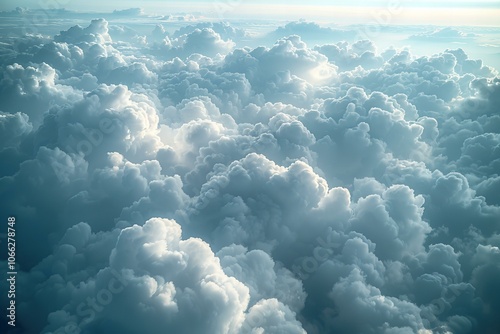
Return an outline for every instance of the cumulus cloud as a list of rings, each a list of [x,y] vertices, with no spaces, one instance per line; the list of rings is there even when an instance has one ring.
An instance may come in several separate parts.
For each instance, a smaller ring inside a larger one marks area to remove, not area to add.
[[[108,33],[108,22],[103,19],[97,19],[92,21],[88,27],[84,28],[78,26],[74,26],[67,31],[63,31],[58,35],[54,36],[54,41],[59,42],[70,42],[74,44],[81,43],[85,43],[98,42],[102,43],[112,41]]]
[[[408,48],[379,49],[373,40],[350,40],[351,32],[322,27],[313,22],[290,22],[262,38],[230,23],[214,22],[183,23],[175,18],[148,17],[138,8],[114,12],[118,25],[101,18],[65,29],[51,36],[32,35],[2,44],[0,94],[0,193],[3,220],[15,215],[18,266],[17,325],[22,333],[161,333],[348,333],[498,333],[500,268],[499,130],[500,82],[497,70],[470,56],[462,49],[446,49],[437,54],[417,56]],[[451,28],[411,38],[466,40],[474,38]],[[272,43],[257,47],[268,38]]]
[[[208,27],[206,28],[196,28],[177,37],[169,38],[167,35],[161,42],[161,44],[153,46],[153,51],[168,58],[179,57],[186,58],[193,54],[200,54],[206,56],[213,57],[219,54],[227,54],[236,45],[230,39],[225,40],[216,32],[212,28]]]
[[[144,15],[144,10],[141,8],[128,8],[130,9],[119,10],[115,10],[113,11],[113,15],[122,16],[139,16]]]
[[[352,30],[335,28],[323,27],[314,22],[298,21],[294,21],[281,26],[269,33],[267,37],[275,40],[292,35],[299,35],[304,39],[311,42],[320,41],[352,40],[356,36],[356,32]]]
[[[236,43],[240,43],[241,39],[247,37],[248,35],[245,30],[232,26],[226,22],[201,22],[194,25],[190,25],[181,27],[172,34],[172,37],[177,38],[184,35],[191,33],[197,29],[204,29],[209,28],[221,36],[222,39],[227,40],[231,40]]]
[[[478,37],[475,33],[465,33],[459,30],[449,27],[445,28],[441,28],[431,31],[421,33],[409,36],[409,40],[413,40],[431,42],[440,42],[461,41],[471,39]]]
[[[300,106],[304,106],[310,103],[309,97],[314,94],[312,84],[332,82],[335,78],[337,69],[335,65],[330,64],[324,55],[307,47],[299,35],[292,35],[277,41],[272,48],[258,47],[252,50],[248,48],[238,49],[226,56],[222,70],[226,72],[243,73],[258,93],[262,93],[267,100],[273,102],[280,101]]]

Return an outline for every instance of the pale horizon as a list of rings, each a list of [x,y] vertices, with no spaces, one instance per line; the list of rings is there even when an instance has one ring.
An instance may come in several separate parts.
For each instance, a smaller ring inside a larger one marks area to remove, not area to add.
[[[35,0],[15,1],[10,0],[0,4],[0,10],[8,11],[20,7],[39,10],[54,9],[63,9],[88,13],[90,7],[93,12],[109,12],[139,7],[143,9],[147,15],[165,15],[178,12],[197,13],[210,18],[231,19],[235,18],[258,19],[285,19],[292,20],[301,19],[327,21],[335,21],[341,24],[354,24],[383,22],[389,25],[410,25],[463,26],[500,26],[500,1],[493,0],[477,2],[469,1],[427,1],[416,3],[410,3],[406,0],[394,1],[338,1],[334,4],[323,1],[310,1],[307,5],[303,5],[301,1],[273,1],[239,1],[229,0],[217,1],[171,2],[167,4],[161,4],[154,0],[144,1],[139,4],[134,1],[120,1],[119,3],[95,1],[88,1],[84,4],[69,0],[55,1],[48,6],[44,7],[43,2]]]

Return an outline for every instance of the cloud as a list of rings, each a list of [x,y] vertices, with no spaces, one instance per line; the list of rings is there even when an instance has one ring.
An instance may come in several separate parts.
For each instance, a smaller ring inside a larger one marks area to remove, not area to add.
[[[156,52],[165,56],[168,58],[178,57],[185,58],[195,53],[201,54],[207,56],[212,57],[218,54],[225,54],[232,50],[235,44],[230,40],[225,40],[211,28],[197,28],[192,31],[171,39],[165,38],[162,43],[163,43]]]
[[[260,250],[255,250],[249,251],[240,245],[233,245],[223,248],[216,254],[220,259],[225,273],[230,276],[234,277],[245,284],[250,289],[250,305],[254,306],[262,303],[271,302],[270,300],[274,299],[287,306],[288,308],[297,312],[303,308],[306,295],[303,290],[301,281],[296,278],[291,271],[275,263],[268,254]]]
[[[251,308],[245,321],[242,327],[242,333],[266,332],[275,333],[285,333],[301,334],[306,333],[299,322],[295,318],[294,312],[292,312],[281,303],[275,299],[269,299],[267,300],[263,300]]]
[[[105,42],[110,42],[111,39],[108,33],[108,22],[103,19],[94,19],[88,27],[84,28],[78,26],[74,26],[67,31],[63,31],[58,35],[54,36],[54,41],[59,42],[69,42],[73,44],[82,43],[97,43],[101,44]]]
[[[327,83],[334,80],[336,73],[336,67],[328,62],[326,57],[319,52],[309,49],[298,35],[292,35],[276,42],[272,48],[259,47],[252,50],[248,48],[237,49],[226,57],[224,62],[223,71],[243,73],[253,86],[257,93],[261,93],[272,102],[280,101],[303,106],[307,104],[307,97],[313,93],[311,83]]]
[[[80,16],[88,25],[61,28],[61,33],[2,40],[0,95],[0,197],[5,209],[2,217],[15,216],[18,266],[17,324],[20,331],[28,333],[110,332],[131,333],[267,333],[497,333],[498,313],[499,251],[499,81],[497,70],[470,56],[464,49],[446,49],[437,54],[417,56],[408,48],[378,49],[374,40],[347,41],[351,33],[306,22],[291,22],[261,38],[254,30],[269,28],[248,23],[187,22],[146,15],[134,8],[93,20]],[[434,40],[471,40],[476,38],[449,28],[424,36]]]
[[[447,28],[442,28],[418,34],[412,35],[409,38],[409,40],[421,41],[432,42],[448,42],[468,40],[478,37],[478,35],[471,33],[465,33],[459,30],[449,27],[445,27]]]
[[[351,70],[358,66],[360,66],[366,69],[370,69],[380,67],[384,62],[383,58],[375,54],[376,49],[373,43],[368,40],[362,40],[350,45],[346,42],[340,42],[336,44],[327,44],[315,47],[316,50],[327,56],[330,62],[336,65],[343,70]]]
[[[76,100],[81,99],[81,92],[74,90],[71,86],[67,86],[56,83],[57,77],[58,76],[54,68],[44,63],[37,67],[29,66],[23,67],[22,65],[16,63],[6,66],[2,81],[1,93],[4,97],[0,103],[1,110],[10,113],[14,113],[21,112],[29,116],[30,121],[35,127],[39,126],[45,114],[52,106]]]
[[[377,244],[375,254],[380,258],[385,259],[400,260],[407,254],[417,254],[423,250],[423,244],[427,234],[430,230],[428,224],[422,220],[424,198],[420,196],[414,196],[410,188],[403,186],[393,186],[379,195],[372,195],[362,198],[358,201],[354,211],[354,216],[350,222],[353,230],[361,233]]]
[[[197,29],[203,30],[208,28],[220,35],[222,39],[227,40],[231,40],[234,42],[239,42],[243,38],[248,37],[246,31],[240,28],[237,28],[232,26],[226,22],[201,22],[194,25],[190,25],[181,27],[172,34],[172,37],[177,38],[184,35],[189,34],[193,32]]]
[[[299,35],[305,40],[312,42],[317,41],[324,41],[351,40],[356,36],[356,32],[351,30],[337,29],[339,28],[322,27],[314,22],[298,21],[288,22],[285,26],[281,26],[269,33],[267,37],[276,40],[292,35]]]
[[[113,15],[120,16],[139,16],[144,15],[144,10],[140,8],[128,8],[130,9],[119,10],[115,10],[113,11]]]
[[[132,333],[141,330],[147,333],[154,333],[166,327],[182,331],[188,329],[195,332],[206,330],[223,333],[233,333],[240,327],[245,318],[244,311],[249,300],[249,290],[245,285],[224,273],[217,258],[206,243],[199,239],[181,240],[181,228],[175,221],[153,217],[141,226],[135,225],[122,230],[105,233],[100,236],[92,233],[86,224],[76,225],[67,232],[54,254],[32,270],[30,275],[41,281],[42,290],[38,293],[41,301],[48,291],[62,285],[61,297],[36,312],[47,313],[48,323],[41,332],[57,332],[72,326],[84,331],[118,330]],[[94,252],[97,246],[109,257],[102,267],[96,267],[94,274],[83,276],[79,275],[78,258],[84,258]],[[46,276],[51,265],[56,265],[60,271]],[[115,318],[113,314],[135,314],[134,317]],[[23,307],[27,312],[36,305],[29,303]],[[36,330],[36,323],[31,323],[31,330]],[[102,320],[114,318],[111,323]],[[82,233],[86,236],[81,243]],[[80,230],[80,237],[75,237]],[[185,326],[191,322],[190,328]],[[194,309],[193,302],[198,306]]]
[[[32,131],[33,127],[29,121],[29,117],[23,113],[18,112],[15,114],[10,114],[2,113],[0,116],[0,122],[2,137],[2,144],[3,148],[17,146],[21,140],[20,139],[28,134]]]
[[[353,270],[349,275],[336,283],[331,292],[330,296],[338,306],[339,315],[333,319],[332,328],[343,332],[350,332],[385,333],[393,331],[401,333],[425,333],[423,321],[420,316],[420,309],[411,303],[389,297],[383,296],[378,289],[365,283],[364,279],[359,270]],[[353,316],[360,320],[354,322],[350,320]]]

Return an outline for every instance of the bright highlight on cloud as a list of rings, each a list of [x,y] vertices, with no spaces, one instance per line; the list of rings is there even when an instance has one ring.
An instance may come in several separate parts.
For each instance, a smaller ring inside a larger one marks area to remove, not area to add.
[[[237,23],[200,21],[195,15],[151,17],[139,9],[115,11],[110,18],[90,19],[82,13],[85,25],[74,25],[55,34],[32,33],[16,38],[6,37],[1,44],[0,119],[0,189],[2,220],[16,216],[17,264],[16,329],[2,322],[7,333],[312,333],[495,333],[500,331],[500,181],[500,78],[497,70],[470,56],[461,48],[444,48],[438,53],[418,56],[409,48],[381,48],[352,27],[334,28],[306,21],[288,22],[258,36]],[[409,33],[408,42],[475,41],[481,35],[445,27]],[[2,294],[2,308],[9,300]],[[21,10],[4,16],[23,15]]]

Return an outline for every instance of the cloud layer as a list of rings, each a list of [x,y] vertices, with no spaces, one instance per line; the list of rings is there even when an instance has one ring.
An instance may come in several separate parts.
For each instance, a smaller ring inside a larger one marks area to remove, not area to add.
[[[1,58],[0,109],[0,197],[3,204],[2,219],[16,215],[19,271],[17,305],[19,333],[297,333],[494,333],[499,331],[500,283],[500,149],[500,79],[497,71],[457,49],[417,57],[408,49],[379,49],[372,40],[345,42],[355,35],[307,22],[292,22],[265,36],[274,39],[272,45],[255,47],[241,46],[253,36],[226,23],[199,23],[168,32],[163,25],[152,26],[147,34],[97,18],[84,27],[74,26],[53,36],[27,36]],[[418,39],[471,38],[456,30],[445,29],[413,37]],[[313,46],[316,34],[327,35],[337,42]],[[145,16],[140,9],[114,12],[117,17]]]

